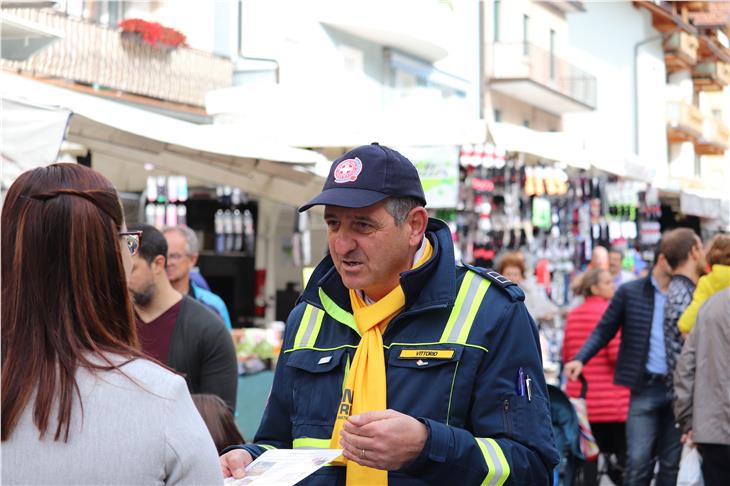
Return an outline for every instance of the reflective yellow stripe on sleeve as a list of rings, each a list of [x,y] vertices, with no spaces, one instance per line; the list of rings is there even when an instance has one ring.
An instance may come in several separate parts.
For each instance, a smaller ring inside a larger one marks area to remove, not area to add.
[[[474,321],[476,314],[484,296],[490,286],[490,282],[472,271],[468,271],[465,275],[460,286],[455,303],[441,337],[440,342],[447,342],[465,344]]]
[[[304,437],[302,438],[298,438],[293,440],[293,449],[325,449],[330,448],[331,438],[321,439]]]
[[[272,445],[264,444],[254,444],[266,450],[272,450],[276,449],[276,447]]]
[[[307,305],[304,312],[295,337],[294,348],[309,348],[313,347],[316,341],[325,313],[324,311],[311,305]]]
[[[502,486],[508,478],[510,474],[510,468],[505,456],[499,445],[494,439],[488,438],[475,438],[481,450],[488,468],[488,472],[481,486]]]

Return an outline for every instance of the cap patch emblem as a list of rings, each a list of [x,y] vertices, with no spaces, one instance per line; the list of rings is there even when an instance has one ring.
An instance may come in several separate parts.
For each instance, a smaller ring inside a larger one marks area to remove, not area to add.
[[[340,183],[355,182],[362,169],[362,163],[360,159],[356,157],[357,158],[342,160],[337,166],[334,171],[334,178],[335,183]]]

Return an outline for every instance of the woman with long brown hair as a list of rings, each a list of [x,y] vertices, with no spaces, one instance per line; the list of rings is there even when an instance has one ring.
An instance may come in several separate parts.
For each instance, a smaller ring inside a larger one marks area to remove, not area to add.
[[[166,484],[170,483],[221,484],[222,478],[215,447],[190,397],[184,379],[143,357],[137,347],[136,328],[127,286],[132,254],[138,249],[140,234],[127,232],[118,195],[110,182],[96,171],[74,164],[57,164],[23,173],[8,190],[2,212],[2,483],[6,484]]]

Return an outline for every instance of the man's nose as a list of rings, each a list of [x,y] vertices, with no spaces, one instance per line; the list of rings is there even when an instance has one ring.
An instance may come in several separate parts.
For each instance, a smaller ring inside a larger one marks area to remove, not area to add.
[[[357,247],[356,240],[346,231],[340,230],[338,234],[334,236],[334,250],[338,255],[343,256],[349,253]]]

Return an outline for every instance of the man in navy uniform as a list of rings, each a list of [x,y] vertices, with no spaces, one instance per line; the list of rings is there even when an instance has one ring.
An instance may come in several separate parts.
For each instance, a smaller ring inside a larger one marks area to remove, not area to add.
[[[372,144],[353,149],[335,161],[321,193],[300,209],[324,204],[330,254],[317,266],[289,319],[271,394],[254,443],[229,447],[220,458],[224,476],[243,477],[245,466],[269,448],[343,448],[342,466],[323,467],[299,484],[475,484],[550,484],[557,459],[536,328],[524,305],[524,296],[519,287],[494,271],[455,265],[451,233],[445,223],[428,217],[425,198],[416,168],[406,157],[388,147]]]

